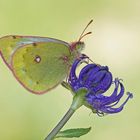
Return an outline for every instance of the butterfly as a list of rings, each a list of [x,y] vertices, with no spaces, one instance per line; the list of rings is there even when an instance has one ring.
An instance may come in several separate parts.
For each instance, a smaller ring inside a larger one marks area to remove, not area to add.
[[[29,36],[10,35],[6,36],[0,38],[0,54],[2,58],[6,64],[12,72],[15,77],[21,84],[21,85],[31,92],[37,94],[42,94],[47,92],[52,89],[58,85],[65,79],[69,72],[72,64],[74,60],[80,57],[82,49],[84,48],[84,42],[81,41],[82,38],[88,34],[92,33],[90,32],[89,32],[85,34],[84,33],[87,28],[92,22],[94,20],[91,20],[87,25],[81,34],[79,40],[72,43],[67,43],[67,42],[52,38],[47,37]]]

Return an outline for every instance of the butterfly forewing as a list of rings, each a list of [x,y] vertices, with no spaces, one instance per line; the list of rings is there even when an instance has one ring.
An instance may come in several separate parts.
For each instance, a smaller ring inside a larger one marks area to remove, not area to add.
[[[51,38],[44,37],[32,36],[20,36],[14,35],[10,35],[8,36],[7,36],[0,38],[0,52],[4,60],[8,66],[9,67],[11,68],[11,57],[12,55],[17,49],[18,48],[28,44],[31,44],[41,42],[50,42],[59,43],[64,45],[68,47],[69,47],[69,44],[63,41]]]

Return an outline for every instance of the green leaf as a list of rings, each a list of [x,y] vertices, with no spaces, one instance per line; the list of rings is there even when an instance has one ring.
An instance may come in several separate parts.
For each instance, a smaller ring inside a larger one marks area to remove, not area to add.
[[[66,138],[70,138],[77,137],[77,138],[88,133],[91,129],[91,127],[87,128],[82,128],[70,129],[66,129],[68,130],[61,131],[57,134],[55,138],[60,138],[61,137]]]

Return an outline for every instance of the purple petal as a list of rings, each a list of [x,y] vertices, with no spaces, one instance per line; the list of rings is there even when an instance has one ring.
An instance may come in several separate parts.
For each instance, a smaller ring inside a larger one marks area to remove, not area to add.
[[[73,64],[71,69],[70,76],[70,81],[74,82],[75,80],[76,82],[77,78],[75,71],[76,72],[77,65],[78,65],[81,60],[79,60],[77,59]]]
[[[93,79],[89,79],[94,81],[89,81],[88,83],[90,86],[91,90],[93,90],[96,94],[101,93],[103,93],[107,91],[111,85],[112,81],[112,74],[111,73],[104,70],[100,71],[94,75],[96,76],[93,77]],[[92,82],[94,84],[92,87]],[[95,85],[97,86],[94,86]]]
[[[108,97],[103,101],[102,105],[106,105],[111,104],[115,102],[119,101],[124,94],[124,88],[123,84],[119,82],[118,84],[118,82],[114,85],[116,86],[114,91],[112,95]],[[119,94],[117,94],[119,86],[120,84],[120,90]]]
[[[92,74],[90,74],[92,71],[93,74],[100,70],[100,67],[95,64],[89,64],[85,66],[81,71],[79,75],[79,80],[82,81],[86,81],[89,76],[87,76]]]
[[[129,99],[133,97],[133,94],[128,92],[127,95],[128,93],[128,97],[127,98],[121,106],[117,108],[107,107],[102,108],[100,109],[102,112],[112,114],[113,113],[117,113],[121,111],[122,111],[122,110],[124,106],[128,101]]]
[[[76,69],[78,66],[78,64],[82,62],[83,61],[85,61],[83,60],[88,58],[88,57],[84,55],[83,54],[80,58],[75,60],[71,68],[71,69],[68,81],[71,86],[72,86],[75,91],[79,89],[81,86],[82,88],[82,86],[79,81],[78,77],[76,75]]]

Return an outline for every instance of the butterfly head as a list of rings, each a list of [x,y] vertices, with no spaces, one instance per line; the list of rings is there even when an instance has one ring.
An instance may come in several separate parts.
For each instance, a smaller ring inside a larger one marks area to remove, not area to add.
[[[88,27],[93,21],[94,20],[91,20],[84,29],[81,34],[78,40],[78,41],[73,42],[70,44],[70,48],[71,52],[75,55],[73,56],[80,56],[78,55],[82,53],[79,53],[84,49],[85,45],[84,42],[81,41],[84,37],[92,33],[93,32],[89,32],[85,33],[85,32]]]
[[[94,20],[90,20],[90,21],[86,26],[82,32],[78,40],[78,41],[71,43],[70,46],[71,51],[75,51],[80,53],[84,48],[85,45],[84,42],[81,41],[84,37],[92,33],[93,32],[89,32],[85,33],[86,30],[93,21]]]
[[[80,41],[76,42],[72,42],[70,45],[70,49],[72,52],[75,51],[80,53],[84,48],[85,47],[85,43]]]
[[[80,41],[78,42],[74,42],[70,44],[70,48],[72,59],[75,59],[76,57],[76,59],[80,57],[81,56],[81,52],[84,48],[85,47],[85,43]]]

